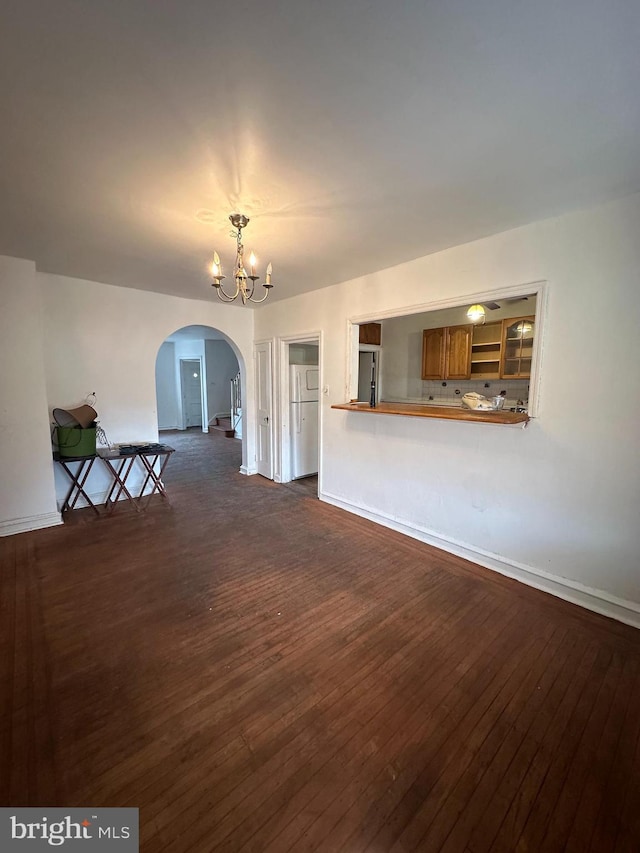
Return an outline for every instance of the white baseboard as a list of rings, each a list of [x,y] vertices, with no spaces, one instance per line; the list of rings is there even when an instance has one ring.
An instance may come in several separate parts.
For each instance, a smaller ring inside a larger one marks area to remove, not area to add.
[[[256,467],[251,467],[243,465],[239,469],[241,474],[249,476],[256,475],[258,472]]]
[[[327,492],[321,492],[318,499],[340,508],[489,569],[592,611],[640,629],[640,604],[619,598],[603,590],[588,587],[572,580],[553,575],[533,567],[515,562],[475,547],[443,536],[433,531],[400,521],[383,513],[355,505]]]
[[[0,523],[0,536],[8,536],[53,526],[61,525],[63,522],[59,512],[53,512],[44,514],[9,520]]]

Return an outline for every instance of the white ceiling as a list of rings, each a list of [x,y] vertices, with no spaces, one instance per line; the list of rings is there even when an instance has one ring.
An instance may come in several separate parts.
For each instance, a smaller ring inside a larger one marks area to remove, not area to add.
[[[229,267],[234,247],[227,216],[236,209],[252,217],[244,240],[263,262],[274,261],[274,299],[321,287],[544,217],[640,190],[640,4],[635,0],[406,0],[279,0],[226,3],[203,0],[14,0],[4,4],[0,40],[0,253],[34,259],[41,270],[196,298],[213,299],[207,269],[214,246]]]

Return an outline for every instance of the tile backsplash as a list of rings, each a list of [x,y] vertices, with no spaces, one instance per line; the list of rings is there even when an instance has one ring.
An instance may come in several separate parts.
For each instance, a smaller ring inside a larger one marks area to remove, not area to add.
[[[520,400],[527,404],[529,393],[529,380],[525,379],[510,380],[502,379],[488,380],[479,379],[475,380],[422,380],[422,397],[407,399],[406,402],[431,402],[444,405],[459,405],[462,397],[466,392],[476,392],[487,397],[497,396],[502,390],[506,391],[505,408],[516,406]]]

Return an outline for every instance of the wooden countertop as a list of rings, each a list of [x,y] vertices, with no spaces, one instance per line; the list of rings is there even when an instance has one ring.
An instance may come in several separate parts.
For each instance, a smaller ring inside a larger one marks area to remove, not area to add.
[[[529,421],[528,414],[501,410],[495,411],[480,411],[457,407],[440,406],[428,404],[381,402],[375,407],[371,407],[368,403],[358,402],[335,404],[331,408],[347,411],[373,414],[396,415],[473,422],[500,424],[514,424],[525,423]]]

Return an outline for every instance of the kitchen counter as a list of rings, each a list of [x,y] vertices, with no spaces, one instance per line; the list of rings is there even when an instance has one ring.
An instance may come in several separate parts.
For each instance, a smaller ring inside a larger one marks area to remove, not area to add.
[[[519,413],[501,410],[493,411],[480,411],[452,406],[441,406],[430,404],[381,402],[374,407],[365,402],[352,402],[341,404],[335,404],[330,408],[361,413],[432,418],[470,422],[501,424],[526,424],[529,420],[528,413]]]

